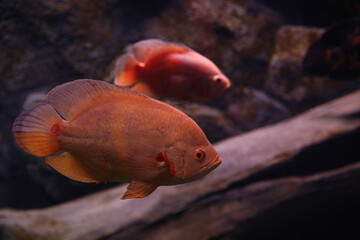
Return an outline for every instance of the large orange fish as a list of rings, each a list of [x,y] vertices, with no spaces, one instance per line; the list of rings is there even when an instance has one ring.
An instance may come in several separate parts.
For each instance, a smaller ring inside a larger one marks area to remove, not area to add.
[[[46,162],[59,172],[72,179],[84,182],[107,182],[111,181],[130,182],[126,192],[122,198],[140,198],[148,195],[161,185],[171,185],[189,182],[207,174],[221,163],[221,159],[200,128],[193,120],[180,111],[164,103],[138,93],[128,88],[116,86],[102,81],[92,80],[76,80],[56,87],[48,93],[46,102],[36,104],[24,110],[15,121],[13,127],[13,133],[17,143],[28,153],[38,156],[46,156]]]
[[[182,100],[195,99],[208,99],[218,96],[231,85],[229,80],[211,60],[183,45],[178,44],[155,39],[148,39],[136,43],[128,47],[125,54],[120,57],[117,61],[115,69],[115,78],[114,83],[118,85],[130,86],[132,88],[149,96],[161,98],[170,98]]]

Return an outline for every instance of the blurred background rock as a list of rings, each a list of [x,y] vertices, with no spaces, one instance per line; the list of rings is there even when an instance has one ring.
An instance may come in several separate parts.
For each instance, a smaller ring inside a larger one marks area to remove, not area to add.
[[[316,77],[303,72],[301,68],[301,62],[309,46],[321,36],[324,27],[338,20],[360,14],[360,4],[356,1],[323,0],[319,1],[302,0],[290,1],[266,0],[204,0],[164,1],[127,0],[81,1],[70,0],[58,1],[36,0],[3,0],[0,4],[0,124],[0,208],[8,207],[23,209],[45,207],[82,196],[91,192],[110,187],[115,184],[84,184],[69,180],[45,165],[42,159],[25,154],[16,144],[11,134],[12,123],[26,105],[43,98],[48,91],[56,85],[79,78],[108,79],[113,62],[127,44],[146,38],[157,38],[184,43],[214,61],[232,81],[232,87],[223,95],[215,99],[199,102],[169,102],[194,118],[212,142],[291,117],[309,108],[359,88],[360,80],[339,82],[327,77]]]

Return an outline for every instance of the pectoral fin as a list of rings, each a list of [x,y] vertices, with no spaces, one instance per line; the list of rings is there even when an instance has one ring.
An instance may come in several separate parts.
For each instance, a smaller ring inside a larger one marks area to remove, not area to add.
[[[142,198],[147,196],[153,192],[157,187],[157,185],[150,183],[142,181],[133,181],[128,185],[127,190],[121,199],[136,198]]]

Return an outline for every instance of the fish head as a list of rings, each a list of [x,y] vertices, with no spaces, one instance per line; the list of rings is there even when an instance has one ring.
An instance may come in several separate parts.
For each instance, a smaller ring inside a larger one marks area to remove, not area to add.
[[[172,168],[170,171],[175,182],[180,183],[189,182],[195,180],[204,176],[221,164],[221,159],[216,151],[200,128],[191,118],[185,123],[183,128],[178,130],[181,132],[180,137],[176,143],[168,149],[167,154],[168,161],[172,163]]]
[[[303,70],[310,73],[315,75],[322,76],[327,74],[331,72],[331,56],[334,55],[332,50],[330,46],[328,46],[324,45],[321,41],[317,41],[312,45],[308,49],[306,54],[303,59],[302,66]]]
[[[210,74],[206,76],[208,80],[206,81],[208,84],[208,86],[204,94],[211,98],[218,96],[231,86],[231,82],[230,81],[225,75],[220,72],[216,73]]]
[[[231,86],[231,82],[212,61],[205,57],[198,54],[193,57],[197,61],[193,63],[194,69],[193,74],[194,78],[193,79],[193,83],[196,87],[198,96],[203,99],[212,98],[218,96]]]
[[[183,178],[187,181],[191,181],[195,180],[204,176],[210,172],[221,164],[221,159],[211,144],[204,146],[200,146],[194,147],[186,154],[185,158],[184,173]]]

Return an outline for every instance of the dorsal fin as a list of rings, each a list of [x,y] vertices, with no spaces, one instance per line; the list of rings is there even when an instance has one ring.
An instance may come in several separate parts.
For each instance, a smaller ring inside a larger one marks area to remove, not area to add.
[[[136,43],[127,47],[126,50],[129,54],[133,54],[137,60],[138,61],[142,63],[145,63],[148,59],[150,57],[154,55],[164,51],[179,52],[179,53],[192,51],[191,49],[181,44],[176,43],[172,42],[168,42],[158,39],[146,39],[148,40],[143,40]]]
[[[97,100],[102,99],[105,97],[113,98],[115,96],[121,94],[135,94],[142,97],[147,97],[135,91],[125,87],[118,86],[98,80],[84,79],[79,80],[75,80],[58,86],[52,89],[47,95],[46,102],[54,106],[56,110],[61,116],[67,120],[73,119],[81,110],[86,108],[94,104]]]

